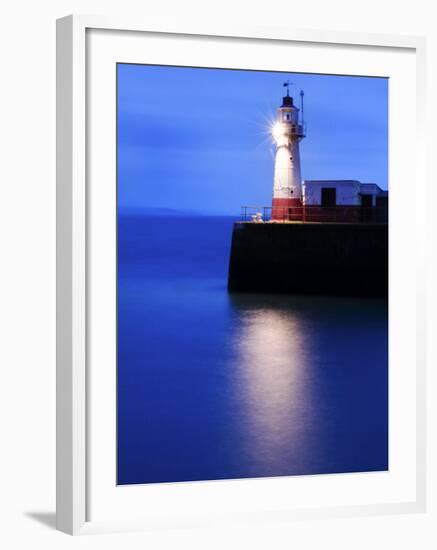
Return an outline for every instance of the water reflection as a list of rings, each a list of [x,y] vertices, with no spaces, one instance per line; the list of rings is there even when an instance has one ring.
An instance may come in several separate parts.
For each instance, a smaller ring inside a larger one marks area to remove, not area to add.
[[[388,464],[387,409],[388,375],[387,336],[387,303],[381,300],[366,300],[350,298],[236,294],[229,297],[234,316],[232,345],[234,354],[231,367],[234,374],[233,395],[237,417],[242,457],[249,476],[287,475],[384,470]]]
[[[262,470],[267,475],[275,475],[284,468],[298,472],[305,465],[305,458],[312,450],[311,427],[316,419],[311,362],[308,357],[311,336],[303,316],[281,297],[273,296],[232,295],[230,299],[238,320],[233,340],[235,385],[239,392],[233,397],[239,401],[240,411],[242,446],[247,460],[253,467],[253,475]]]

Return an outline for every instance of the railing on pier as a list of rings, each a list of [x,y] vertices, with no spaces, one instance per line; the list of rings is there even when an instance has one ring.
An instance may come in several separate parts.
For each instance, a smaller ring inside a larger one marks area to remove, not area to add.
[[[284,223],[289,222],[312,223],[388,223],[388,209],[384,207],[340,206],[327,207],[323,206],[276,207],[266,206],[241,206],[241,221],[255,223],[270,222]]]

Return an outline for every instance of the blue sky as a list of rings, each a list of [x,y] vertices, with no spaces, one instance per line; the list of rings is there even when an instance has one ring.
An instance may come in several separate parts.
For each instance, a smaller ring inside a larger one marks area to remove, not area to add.
[[[305,91],[305,115],[308,136],[301,142],[302,179],[355,179],[365,182],[374,182],[387,190],[388,172],[388,80],[379,78],[333,76],[286,73],[118,64],[118,201],[121,209],[165,208],[235,214],[239,214],[241,205],[270,205],[272,193],[274,150],[269,133],[269,128],[284,94],[283,81],[292,80],[291,93],[298,105],[300,89]]]

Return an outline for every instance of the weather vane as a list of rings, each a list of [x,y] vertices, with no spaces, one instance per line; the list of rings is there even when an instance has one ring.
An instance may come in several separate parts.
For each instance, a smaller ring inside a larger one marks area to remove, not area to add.
[[[287,97],[289,97],[289,89],[290,87],[293,83],[289,81],[287,81],[282,84],[284,85],[282,86],[287,87]]]

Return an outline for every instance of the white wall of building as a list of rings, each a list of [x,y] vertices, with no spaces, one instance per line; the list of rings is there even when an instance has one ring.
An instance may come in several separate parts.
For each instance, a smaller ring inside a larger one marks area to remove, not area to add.
[[[361,183],[360,186],[360,190],[361,194],[372,195],[372,205],[375,206],[376,204],[376,196],[377,196],[381,194],[385,194],[385,193],[377,184],[373,183]]]
[[[335,188],[337,192],[336,195],[336,205],[351,205],[358,206],[361,204],[360,193],[360,182],[355,180],[305,180],[303,183],[303,200],[305,205],[316,206],[320,206],[322,202],[322,188]]]

